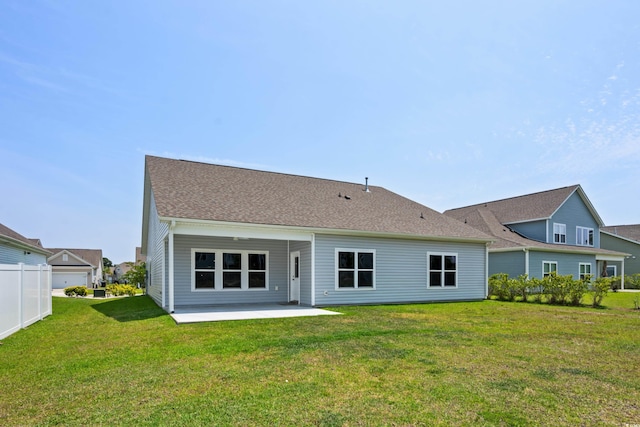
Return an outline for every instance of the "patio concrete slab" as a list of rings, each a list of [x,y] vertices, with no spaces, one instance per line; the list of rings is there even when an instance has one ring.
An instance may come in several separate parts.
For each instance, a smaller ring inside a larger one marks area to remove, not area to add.
[[[337,315],[341,313],[318,308],[293,305],[283,305],[272,304],[268,305],[240,305],[209,307],[185,308],[177,308],[171,315],[174,320],[179,324],[186,323],[209,322],[235,320],[278,318],[331,315]]]

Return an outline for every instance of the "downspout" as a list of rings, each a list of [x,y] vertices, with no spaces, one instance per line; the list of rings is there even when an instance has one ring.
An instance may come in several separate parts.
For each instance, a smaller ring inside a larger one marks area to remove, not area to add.
[[[288,274],[287,287],[287,301],[288,303],[291,299],[291,285],[293,274],[292,276],[291,261],[290,240],[287,240],[287,270]]]
[[[162,274],[161,281],[161,290],[162,307],[163,309],[167,307],[166,296],[167,292],[166,285],[166,277],[167,273],[166,268],[167,268],[166,263],[166,258],[167,254],[165,250],[165,245],[166,241],[163,237],[162,242],[162,250],[161,273]]]
[[[527,248],[523,248],[523,250],[525,254],[525,273],[527,276],[527,278],[530,278],[529,273],[529,251]]]
[[[546,243],[550,243],[549,236],[549,219],[547,219],[546,222]]]
[[[316,290],[315,281],[315,274],[316,270],[315,265],[315,233],[312,233],[311,248],[311,306],[315,306],[315,294]]]
[[[171,221],[168,234],[169,266],[168,271],[169,269],[169,312],[174,314],[174,233],[175,221]]]

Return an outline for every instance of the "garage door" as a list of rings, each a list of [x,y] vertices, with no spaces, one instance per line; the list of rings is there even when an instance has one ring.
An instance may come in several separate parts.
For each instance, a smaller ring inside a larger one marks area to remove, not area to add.
[[[55,289],[61,289],[65,288],[69,286],[87,286],[87,273],[52,273],[52,287]]]

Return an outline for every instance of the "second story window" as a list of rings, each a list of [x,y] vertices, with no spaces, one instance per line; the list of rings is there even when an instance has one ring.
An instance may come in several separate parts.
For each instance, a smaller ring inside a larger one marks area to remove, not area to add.
[[[553,224],[554,232],[554,238],[553,242],[556,243],[566,244],[566,224],[555,223]]]
[[[576,244],[580,246],[594,246],[594,229],[590,228],[578,226],[576,228]]]

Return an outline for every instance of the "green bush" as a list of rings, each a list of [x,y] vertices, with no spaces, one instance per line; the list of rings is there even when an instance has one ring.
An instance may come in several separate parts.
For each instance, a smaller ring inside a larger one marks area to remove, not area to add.
[[[569,305],[580,306],[585,293],[588,291],[589,285],[591,281],[592,275],[586,275],[584,279],[580,280],[572,280],[569,284],[568,294],[569,302],[568,300]]]
[[[640,273],[635,273],[637,274],[629,275],[625,275],[624,284],[625,289],[640,289]]]
[[[592,286],[593,296],[593,307],[597,307],[600,306],[603,299],[607,294],[611,287],[612,278],[604,277],[600,277],[595,280]]]
[[[115,296],[122,296],[126,295],[131,296],[135,296],[137,291],[136,287],[131,285],[125,284],[113,284],[106,287],[107,292]]]
[[[88,294],[88,290],[86,286],[72,286],[64,288],[64,291],[65,295],[70,296],[85,296]]]

